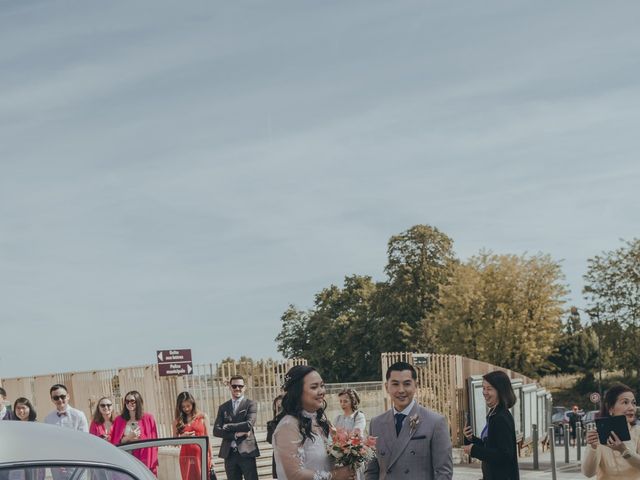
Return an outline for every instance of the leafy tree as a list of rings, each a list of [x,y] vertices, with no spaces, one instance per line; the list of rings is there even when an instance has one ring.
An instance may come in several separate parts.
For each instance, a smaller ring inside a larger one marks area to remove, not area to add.
[[[603,358],[608,367],[621,368],[628,374],[634,368],[637,376],[640,371],[640,357],[637,346],[640,341],[640,238],[625,242],[623,246],[611,251],[605,252],[588,260],[587,272],[584,276],[585,284],[583,293],[589,305],[593,326],[599,333]]]
[[[387,281],[375,283],[369,276],[352,275],[346,277],[342,288],[332,285],[316,294],[313,308],[305,312],[290,305],[282,316],[282,330],[276,339],[279,351],[288,357],[301,356],[320,369],[326,381],[351,381],[380,378],[379,353],[386,351],[420,351],[462,354],[532,375],[544,367],[560,334],[563,298],[566,293],[560,266],[547,255],[526,256],[498,255],[484,251],[462,264],[454,257],[452,240],[436,228],[426,225],[417,225],[391,238],[388,243]]]
[[[438,326],[435,337],[438,352],[459,354],[476,359],[482,359],[487,358],[486,346],[491,341],[487,334],[484,314],[485,306],[485,297],[483,289],[483,281],[481,272],[473,265],[466,263],[456,265],[453,269],[449,284],[441,286],[439,296],[442,307],[436,313],[431,321]]]
[[[544,364],[551,353],[560,331],[563,299],[567,291],[562,282],[563,278],[559,264],[546,255],[525,256],[505,255],[496,255],[490,252],[482,252],[454,270],[450,284],[441,286],[440,295],[441,308],[435,313],[432,323],[437,326],[436,334],[438,348],[441,352],[460,354],[512,369],[530,375],[535,375]]]
[[[433,226],[417,225],[404,232],[392,237],[388,243],[388,262],[385,268],[388,280],[381,290],[378,305],[380,324],[380,331],[384,333],[380,340],[380,349],[386,351],[403,351],[417,349],[433,352],[434,346],[431,340],[434,330],[429,319],[439,307],[439,295],[440,287],[447,284],[456,261],[453,251],[453,240]]]
[[[370,277],[353,275],[345,278],[343,289],[333,286],[317,294],[314,311],[310,316],[309,329],[312,334],[314,348],[313,355],[308,358],[322,365],[322,374],[326,381],[354,381],[374,378],[379,370],[379,351],[376,347],[374,338],[369,338],[368,333],[372,331],[374,320],[371,301],[377,287]]]
[[[578,308],[572,307],[564,325],[562,333],[557,343],[556,352],[552,353],[549,359],[551,364],[549,367],[549,373],[582,373],[593,379],[595,369],[599,366],[597,342],[597,336],[592,328],[584,328],[582,324]]]
[[[286,357],[298,356],[306,358],[309,364],[319,367],[324,380],[329,382],[342,381],[353,381],[379,378],[379,351],[376,344],[376,336],[371,334],[375,329],[375,317],[373,313],[373,301],[376,291],[376,285],[370,277],[353,275],[345,278],[343,289],[333,285],[324,289],[316,295],[314,308],[307,312],[301,312],[292,306],[282,315],[283,327],[277,338],[278,348]]]
[[[294,305],[290,305],[281,317],[282,325],[281,331],[276,338],[278,349],[286,358],[306,358],[307,351],[310,345],[308,325],[309,321],[309,315],[305,312],[298,310]]]
[[[585,298],[590,304],[592,312],[598,317],[598,321],[612,320],[626,326],[631,325],[640,326],[640,239],[634,239],[618,249],[603,253],[588,260],[588,267],[587,272],[584,276],[585,286],[583,291]]]

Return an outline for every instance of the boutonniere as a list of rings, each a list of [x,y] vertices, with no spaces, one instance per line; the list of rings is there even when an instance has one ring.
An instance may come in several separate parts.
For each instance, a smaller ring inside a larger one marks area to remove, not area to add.
[[[411,435],[415,432],[417,428],[420,423],[420,419],[418,415],[419,414],[415,414],[409,417],[410,433]]]

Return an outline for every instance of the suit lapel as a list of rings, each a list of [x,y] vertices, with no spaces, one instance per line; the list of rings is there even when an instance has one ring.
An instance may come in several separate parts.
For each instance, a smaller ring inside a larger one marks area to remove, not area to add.
[[[405,418],[400,433],[397,437],[395,442],[393,442],[393,446],[391,450],[391,454],[388,467],[391,467],[398,459],[409,443],[412,434],[408,417],[417,414],[418,405],[416,401],[407,418]],[[393,435],[395,436],[395,419],[392,412],[391,414]]]
[[[234,414],[233,413],[233,405],[232,400],[228,400],[230,401],[225,402],[224,409],[225,407],[225,411],[224,413],[225,417],[225,421],[228,422],[233,419]]]
[[[393,412],[393,408],[385,414],[383,421],[383,434],[384,438],[389,439],[388,443],[390,452],[392,451],[395,444],[396,437],[395,426],[395,421]]]
[[[245,397],[239,404],[237,408],[235,413],[233,413],[233,406],[231,406],[232,414],[234,418],[235,419],[241,411],[245,410],[246,408],[247,399]]]

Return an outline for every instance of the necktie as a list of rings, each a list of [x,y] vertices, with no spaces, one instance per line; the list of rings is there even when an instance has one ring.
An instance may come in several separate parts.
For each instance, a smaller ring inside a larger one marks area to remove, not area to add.
[[[403,421],[406,416],[406,415],[401,413],[397,413],[396,415],[395,413],[395,425],[396,433],[398,436],[402,428]]]

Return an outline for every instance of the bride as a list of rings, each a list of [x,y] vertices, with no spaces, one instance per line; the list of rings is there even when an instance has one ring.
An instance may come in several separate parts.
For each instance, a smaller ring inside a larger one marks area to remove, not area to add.
[[[284,395],[281,412],[276,419],[278,423],[273,436],[273,441],[277,475],[278,480],[353,480],[355,476],[354,470],[349,467],[338,467],[334,466],[327,452],[327,441],[329,433],[329,423],[324,413],[325,403],[324,399],[325,389],[321,376],[312,366],[297,365],[291,368],[285,376]]]

